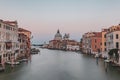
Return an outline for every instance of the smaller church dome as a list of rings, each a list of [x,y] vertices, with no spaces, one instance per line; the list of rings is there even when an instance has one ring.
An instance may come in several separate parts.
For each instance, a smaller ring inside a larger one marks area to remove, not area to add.
[[[69,38],[69,34],[64,33],[66,34],[63,36],[63,39],[68,40]]]

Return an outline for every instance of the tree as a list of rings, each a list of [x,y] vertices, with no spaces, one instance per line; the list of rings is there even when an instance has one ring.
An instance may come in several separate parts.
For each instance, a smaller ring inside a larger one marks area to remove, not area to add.
[[[110,57],[110,59],[115,58],[115,59],[118,63],[119,57],[119,55],[118,50],[120,49],[111,49],[108,53]]]

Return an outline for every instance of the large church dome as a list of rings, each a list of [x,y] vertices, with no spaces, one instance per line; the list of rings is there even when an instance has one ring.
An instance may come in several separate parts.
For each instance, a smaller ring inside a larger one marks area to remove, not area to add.
[[[53,39],[58,40],[62,40],[62,34],[61,36],[59,29],[55,35],[55,38]]]

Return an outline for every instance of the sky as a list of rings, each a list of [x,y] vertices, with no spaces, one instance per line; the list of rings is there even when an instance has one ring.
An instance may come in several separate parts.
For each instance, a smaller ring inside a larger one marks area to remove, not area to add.
[[[68,33],[70,34],[70,38],[75,40],[80,41],[80,39],[84,33],[92,31],[101,31],[102,28],[107,28],[113,26],[111,25],[116,25],[120,24],[120,0],[0,0],[0,19],[5,20],[17,20],[18,22],[19,27],[21,27],[31,31],[33,36],[32,43],[39,44],[41,44],[45,42],[49,42],[49,40],[52,40],[58,29],[59,29],[62,35],[66,34],[64,33]]]

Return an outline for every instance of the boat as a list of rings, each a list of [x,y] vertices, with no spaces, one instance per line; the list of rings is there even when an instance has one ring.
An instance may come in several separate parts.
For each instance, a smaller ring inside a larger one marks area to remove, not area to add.
[[[19,62],[13,62],[13,63],[9,61],[7,62],[6,63],[6,64],[13,65],[19,65],[21,63]]]
[[[17,61],[21,62],[27,62],[29,60],[27,59],[22,59]]]
[[[3,72],[5,69],[1,67],[0,68],[0,72]]]
[[[104,60],[104,62],[109,63],[111,61],[107,59],[108,60]]]
[[[31,54],[39,54],[37,53],[41,51],[40,50],[35,48],[32,48],[31,50]]]

